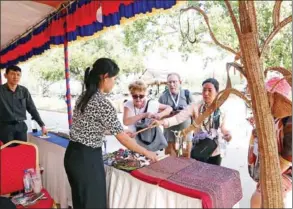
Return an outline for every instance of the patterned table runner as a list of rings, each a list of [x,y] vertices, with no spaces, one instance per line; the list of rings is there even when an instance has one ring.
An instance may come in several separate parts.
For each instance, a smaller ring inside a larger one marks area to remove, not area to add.
[[[204,163],[191,159],[184,158],[168,157],[158,162],[146,167],[130,172],[133,176],[141,180],[149,183],[156,184],[164,188],[184,195],[200,199],[202,200],[203,208],[231,208],[242,199],[242,190],[239,172],[235,170],[219,166],[212,165]]]

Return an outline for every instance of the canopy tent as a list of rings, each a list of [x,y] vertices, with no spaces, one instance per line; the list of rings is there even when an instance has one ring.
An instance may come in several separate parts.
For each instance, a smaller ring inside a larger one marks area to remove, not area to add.
[[[135,18],[140,14],[147,14],[171,8],[179,2],[179,0],[118,0],[114,1],[98,0],[49,1],[35,0],[29,1],[17,1],[12,2],[6,1],[1,1],[1,34],[0,69],[26,61],[34,56],[40,55],[47,50],[54,46],[63,44],[65,61],[66,92],[67,100],[69,128],[72,122],[71,112],[71,101],[69,75],[68,50],[67,51],[68,42],[78,40],[85,37],[96,36],[110,27],[124,23]],[[0,75],[0,84],[2,83]]]
[[[168,9],[176,4],[176,0],[127,0],[107,1],[103,0],[99,1],[95,0],[55,1],[45,1],[36,0],[32,1],[21,1],[15,2],[1,1],[1,57],[0,68],[4,68],[10,65],[25,61],[35,55],[40,55],[52,45],[57,45],[64,44],[65,34],[67,35],[68,41],[73,41],[81,37],[92,36],[108,27],[120,24],[126,19],[131,18],[141,13],[148,13],[152,12],[156,9]],[[68,27],[63,27],[66,22]]]

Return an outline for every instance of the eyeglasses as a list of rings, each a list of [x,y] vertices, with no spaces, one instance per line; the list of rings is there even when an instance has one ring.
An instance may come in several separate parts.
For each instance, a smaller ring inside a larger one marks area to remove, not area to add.
[[[137,98],[142,99],[146,96],[144,95],[132,95],[133,100],[134,99],[139,99]]]
[[[173,84],[176,84],[180,81],[175,80],[173,81],[174,80],[166,82],[171,85],[171,84],[175,83]]]

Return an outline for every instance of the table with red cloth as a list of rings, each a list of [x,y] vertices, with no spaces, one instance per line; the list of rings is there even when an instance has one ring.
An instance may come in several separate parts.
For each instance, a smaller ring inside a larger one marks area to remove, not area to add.
[[[158,186],[177,193],[202,200],[202,208],[231,208],[243,198],[242,190],[239,171],[223,167],[200,162],[192,159],[172,157],[168,157],[160,161],[149,166],[131,172],[132,176],[148,183],[158,185]]]
[[[159,172],[158,170],[168,170],[164,168],[153,170],[154,166],[159,165],[163,162],[169,162],[170,157],[159,162],[138,170],[132,173],[125,172],[117,169],[111,166],[105,166],[107,188],[108,208],[201,208],[206,203],[205,199],[199,196],[196,199],[194,195],[183,194],[180,190],[176,191],[172,191],[173,189],[167,187],[171,184],[166,184],[166,189],[161,181],[162,180],[171,179],[170,170],[168,172]],[[38,134],[28,134],[28,140],[34,143],[39,147],[40,163],[44,168],[43,181],[44,185],[48,190],[55,201],[61,205],[61,208],[67,208],[68,206],[72,206],[71,191],[65,171],[63,161],[66,148],[66,140],[52,134],[50,139],[46,139],[40,138]],[[149,178],[153,175],[144,171],[148,168],[152,168],[150,170],[156,171],[158,178]],[[174,174],[177,172],[182,171],[187,167],[180,167],[173,165],[171,166],[166,164],[167,167],[171,167],[178,168],[173,171]],[[188,159],[180,159],[179,164],[184,165],[195,161]],[[152,180],[156,179],[156,181],[161,183],[148,182],[150,179]],[[147,182],[141,176],[149,176]],[[239,207],[239,204],[235,203],[234,207]],[[240,188],[233,188],[232,193],[234,193],[234,190]],[[174,180],[176,182],[175,175],[173,175]],[[145,175],[139,175],[140,173]],[[165,175],[162,177],[162,173]]]

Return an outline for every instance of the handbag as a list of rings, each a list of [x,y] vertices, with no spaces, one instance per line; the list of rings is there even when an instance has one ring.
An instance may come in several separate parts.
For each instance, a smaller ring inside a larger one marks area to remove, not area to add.
[[[191,158],[203,162],[207,162],[207,161],[216,149],[218,145],[218,137],[216,137],[212,139],[206,137],[206,138],[200,140],[196,143],[194,144],[192,149],[191,152]],[[212,120],[212,124],[211,128],[218,129],[220,124],[220,111],[218,108],[213,114]],[[209,118],[209,122],[210,120],[212,118]],[[202,106],[201,109],[203,108]]]
[[[193,147],[191,153],[191,158],[195,159],[202,162],[207,162],[207,161],[212,154],[216,149],[218,145],[217,144],[215,141],[215,139],[206,138],[202,140],[201,140],[196,144]]]
[[[163,134],[163,133],[159,127],[155,127],[137,134],[136,139],[137,143],[145,148],[150,151],[157,151],[166,147],[167,145],[167,141]],[[136,130],[137,131],[141,130],[145,128],[149,127],[152,121],[151,119],[145,119],[145,118],[135,124]],[[144,113],[147,112],[149,102],[151,101],[149,100],[148,100]]]
[[[142,142],[147,145],[151,144],[154,141],[155,137],[155,133],[151,133],[149,130],[149,133],[147,137],[142,137],[141,134],[138,134],[137,136],[141,142]],[[148,120],[145,118],[143,118],[143,119],[139,121],[135,124],[136,130],[137,131],[139,131],[148,127],[149,127],[150,123],[150,120]],[[148,107],[150,100],[148,100],[144,111],[143,113],[146,113],[148,109]]]

